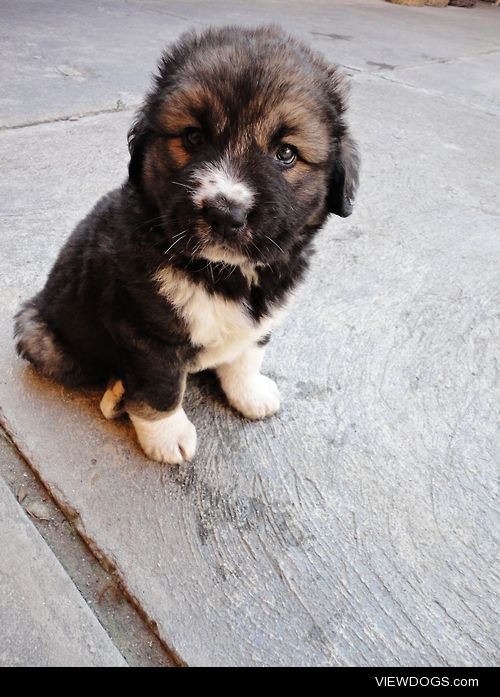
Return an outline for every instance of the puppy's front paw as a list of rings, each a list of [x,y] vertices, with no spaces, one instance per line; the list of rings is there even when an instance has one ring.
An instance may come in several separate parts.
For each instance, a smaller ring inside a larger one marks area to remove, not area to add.
[[[187,417],[183,409],[179,410],[164,418],[154,421],[149,421],[131,414],[130,417],[135,427],[138,439],[146,455],[156,461],[167,464],[180,464],[193,458],[196,450],[196,429]]]
[[[222,385],[229,402],[236,409],[245,417],[254,420],[261,419],[274,414],[280,409],[280,395],[276,383],[271,379],[264,375],[258,373],[246,379],[230,385],[226,384]]]

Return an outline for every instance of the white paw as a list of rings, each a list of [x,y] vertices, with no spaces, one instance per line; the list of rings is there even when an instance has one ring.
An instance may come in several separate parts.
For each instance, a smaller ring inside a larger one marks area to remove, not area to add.
[[[129,414],[135,428],[139,442],[147,456],[156,461],[167,464],[180,464],[193,458],[196,450],[196,429],[187,417],[182,408],[162,419],[151,421]]]
[[[123,413],[123,409],[120,405],[124,395],[125,390],[122,381],[118,380],[111,386],[107,388],[100,402],[100,408],[102,413],[106,419],[113,419],[118,417]]]
[[[261,419],[274,414],[280,409],[280,395],[276,383],[271,379],[264,375],[257,373],[251,377],[234,385],[233,384],[229,390],[227,385],[222,385],[228,399],[231,405],[247,418],[254,420]]]

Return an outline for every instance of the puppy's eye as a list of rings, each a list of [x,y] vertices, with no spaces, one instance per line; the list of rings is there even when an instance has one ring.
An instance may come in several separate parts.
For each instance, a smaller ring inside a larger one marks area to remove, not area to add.
[[[297,158],[297,150],[292,146],[288,144],[284,143],[277,148],[275,155],[278,160],[285,166],[290,166],[294,164]]]
[[[198,147],[202,144],[204,139],[201,129],[190,127],[185,129],[182,136],[184,144],[187,148],[194,148]]]

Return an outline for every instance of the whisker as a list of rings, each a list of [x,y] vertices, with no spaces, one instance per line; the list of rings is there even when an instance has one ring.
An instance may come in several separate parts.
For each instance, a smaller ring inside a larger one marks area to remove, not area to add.
[[[193,250],[192,254],[193,256],[195,255],[203,248],[204,244],[203,240],[199,240],[201,241],[198,241]]]
[[[184,238],[182,237],[177,238],[179,239],[174,240],[174,241],[168,248],[164,253],[165,255],[179,242]]]
[[[145,225],[153,223],[159,221],[167,221],[169,218],[169,216],[165,214],[161,214],[145,221],[139,225],[137,229],[144,226]]]
[[[171,182],[171,183],[182,187],[185,188],[189,191],[194,191],[193,187],[191,187],[187,185],[180,182],[174,181]]]
[[[264,236],[270,241],[284,254],[286,254],[285,253],[282,247],[274,240],[267,235]]]
[[[223,282],[226,282],[234,272],[236,270],[237,266],[238,265],[231,265],[231,267],[232,267],[230,271],[223,280]]]
[[[185,229],[181,231],[172,236],[172,239],[174,239],[182,235],[187,232],[187,229]]]
[[[250,242],[253,247],[257,250],[257,252],[262,259],[262,250],[257,246],[253,240],[250,241]]]

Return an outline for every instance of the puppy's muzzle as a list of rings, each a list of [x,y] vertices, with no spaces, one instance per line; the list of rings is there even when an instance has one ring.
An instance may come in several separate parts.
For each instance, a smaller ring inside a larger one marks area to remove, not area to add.
[[[224,198],[212,201],[207,201],[203,207],[203,217],[210,226],[212,231],[219,237],[226,239],[234,239],[242,232],[245,226],[247,217],[247,211],[245,207],[233,203]]]

